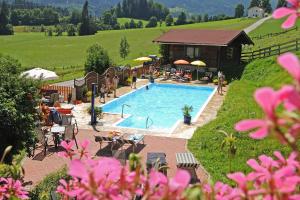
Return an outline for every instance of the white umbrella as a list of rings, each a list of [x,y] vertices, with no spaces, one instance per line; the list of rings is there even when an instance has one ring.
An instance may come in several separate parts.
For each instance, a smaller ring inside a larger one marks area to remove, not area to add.
[[[58,78],[58,76],[55,72],[47,70],[40,68],[36,68],[29,70],[22,73],[21,72],[21,76],[23,76],[34,79],[49,80],[54,80]]]

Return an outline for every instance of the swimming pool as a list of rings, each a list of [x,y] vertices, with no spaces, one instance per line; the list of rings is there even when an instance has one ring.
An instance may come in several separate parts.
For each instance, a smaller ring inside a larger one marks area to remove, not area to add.
[[[180,120],[183,120],[182,108],[185,105],[193,106],[193,111],[191,114],[193,121],[197,120],[200,114],[216,90],[212,87],[192,86],[169,84],[162,84],[154,83],[148,85],[148,91],[145,86],[133,92],[129,93],[102,106],[104,112],[109,113],[118,114],[122,114],[122,106],[125,104],[129,106],[124,106],[124,114],[128,117],[116,123],[116,126],[121,127],[140,129],[145,129],[153,131],[166,132],[172,132],[172,131]]]

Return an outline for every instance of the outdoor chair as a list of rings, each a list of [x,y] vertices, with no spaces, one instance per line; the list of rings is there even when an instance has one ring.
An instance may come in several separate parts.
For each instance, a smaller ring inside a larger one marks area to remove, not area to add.
[[[149,173],[151,169],[153,169],[162,173],[166,175],[167,175],[167,167],[168,165],[166,159],[166,154],[162,152],[148,152],[147,155],[147,159],[146,164],[147,172]]]
[[[78,150],[78,145],[77,141],[76,136],[77,135],[79,131],[78,132],[78,127],[75,119],[75,123],[71,124],[65,125],[65,131],[63,137],[64,140],[68,142],[72,140],[74,140],[77,148]]]
[[[53,105],[54,103],[59,101],[59,93],[52,93],[50,96],[50,105]]]
[[[62,125],[68,125],[72,124],[72,119],[75,117],[73,115],[69,114],[61,114],[62,120]]]
[[[177,167],[183,169],[187,170],[190,174],[192,178],[191,181],[191,183],[199,182],[199,180],[196,173],[197,168],[200,166],[199,162],[196,160],[192,153],[186,152],[188,153],[176,153],[176,163]]]
[[[40,147],[43,148],[44,154],[45,155],[46,155],[49,142],[52,140],[53,142],[53,136],[50,132],[47,127],[43,127],[40,125],[38,125],[35,129],[37,136],[37,140],[34,145],[30,156],[34,157],[35,155],[35,150]]]

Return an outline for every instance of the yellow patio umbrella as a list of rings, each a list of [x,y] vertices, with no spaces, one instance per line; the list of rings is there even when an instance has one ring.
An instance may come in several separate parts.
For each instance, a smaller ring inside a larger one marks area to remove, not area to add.
[[[152,59],[148,57],[141,57],[136,59],[133,61],[141,62],[145,62],[152,61]]]
[[[194,61],[190,64],[193,65],[200,67],[206,67],[206,63],[202,62],[204,61],[197,60],[195,61]],[[197,80],[199,80],[198,77],[198,68],[197,71]]]

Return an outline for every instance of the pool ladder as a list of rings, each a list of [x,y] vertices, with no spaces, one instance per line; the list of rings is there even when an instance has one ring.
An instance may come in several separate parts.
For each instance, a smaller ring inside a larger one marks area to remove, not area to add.
[[[148,116],[146,120],[146,129],[150,128],[153,124],[153,120]],[[149,126],[149,122],[150,120],[151,124]]]
[[[122,107],[121,119],[122,118],[124,118],[124,108],[125,106],[130,107],[131,107],[131,106],[127,104],[123,104]]]

